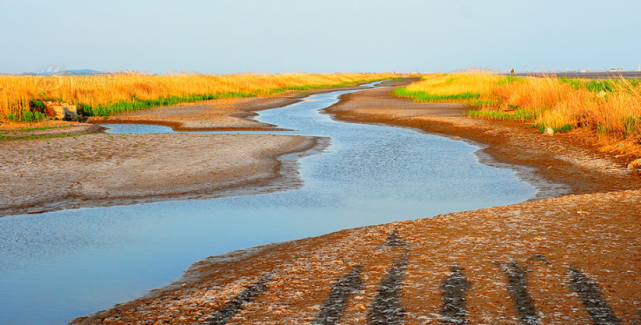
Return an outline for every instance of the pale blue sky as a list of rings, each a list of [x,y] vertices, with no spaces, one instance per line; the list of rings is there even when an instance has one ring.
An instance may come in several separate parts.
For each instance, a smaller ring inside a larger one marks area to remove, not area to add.
[[[164,73],[171,71],[193,71],[212,74],[247,72],[263,73],[298,72],[367,72],[390,71],[448,72],[459,68],[474,66],[525,71],[527,65],[530,70],[600,69],[617,66],[636,71],[641,60],[641,0],[592,1],[588,0],[447,0],[434,1],[400,0],[393,1],[359,0],[224,0],[216,1],[194,0],[173,1],[165,0],[56,1],[0,0],[0,73],[34,72],[51,66],[69,69],[130,70]]]

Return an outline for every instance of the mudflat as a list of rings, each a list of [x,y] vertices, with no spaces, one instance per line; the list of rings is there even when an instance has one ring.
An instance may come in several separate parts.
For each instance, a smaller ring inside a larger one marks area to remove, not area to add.
[[[1,142],[0,181],[4,189],[0,195],[0,215],[35,213],[70,208],[129,204],[174,199],[218,197],[235,193],[231,189],[254,192],[300,185],[295,173],[281,173],[282,162],[278,158],[289,153],[305,152],[322,144],[318,138],[294,136],[244,135],[153,134],[139,135],[118,135],[95,133],[74,137],[5,141]]]
[[[528,167],[532,179],[544,179],[550,187],[538,201],[390,224],[346,230],[318,237],[233,252],[195,263],[182,278],[169,286],[150,292],[147,296],[73,321],[79,324],[142,324],[146,323],[263,324],[309,323],[316,324],[476,324],[499,323],[542,324],[618,324],[640,322],[641,301],[637,294],[641,289],[641,208],[638,172],[626,170],[624,162],[577,140],[570,134],[543,136],[520,124],[467,119],[464,106],[449,104],[423,104],[393,97],[390,89],[376,89],[343,96],[342,102],[326,110],[338,119],[355,122],[392,124],[460,138],[486,146],[480,158],[491,164],[516,164]]]

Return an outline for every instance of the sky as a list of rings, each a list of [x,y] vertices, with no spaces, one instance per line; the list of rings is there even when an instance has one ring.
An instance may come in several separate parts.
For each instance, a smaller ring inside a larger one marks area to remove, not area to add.
[[[613,67],[637,70],[641,61],[641,0],[594,1],[590,0],[437,0],[321,0],[181,0],[128,0],[64,1],[0,0],[0,73],[17,73],[61,69],[90,69],[102,71],[132,70],[151,73],[196,72],[210,74],[307,72],[314,73],[350,72],[448,72],[462,68],[477,67],[506,71],[601,70]]]

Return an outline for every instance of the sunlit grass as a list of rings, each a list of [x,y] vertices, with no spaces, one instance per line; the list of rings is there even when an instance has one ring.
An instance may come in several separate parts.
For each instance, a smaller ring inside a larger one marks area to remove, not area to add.
[[[551,77],[536,78],[532,77],[508,77],[489,74],[439,74],[425,76],[422,80],[404,88],[397,89],[395,93],[399,96],[412,98],[416,101],[461,102],[476,107],[468,112],[470,117],[503,120],[516,120],[531,123],[542,132],[547,126],[560,133],[576,128],[596,137],[605,137],[615,140],[632,140],[637,144],[641,139],[641,83],[636,79],[610,79],[604,80],[570,79]]]
[[[182,103],[221,98],[240,97],[268,96],[291,90],[304,90],[333,87],[340,87],[358,83],[397,77],[390,73],[368,74],[345,73],[335,74],[304,74],[300,73],[273,75],[258,74],[212,75],[195,74],[153,75],[141,73],[130,72],[103,75],[83,76],[0,76],[0,121],[38,121],[44,118],[42,102],[50,100],[63,102],[77,105],[84,110],[84,115],[109,115],[121,112]]]
[[[438,101],[455,102],[485,99],[491,92],[493,83],[495,83],[499,80],[495,75],[489,74],[436,74],[426,76],[420,81],[406,87],[397,89],[396,94],[402,97],[410,97],[418,101]]]

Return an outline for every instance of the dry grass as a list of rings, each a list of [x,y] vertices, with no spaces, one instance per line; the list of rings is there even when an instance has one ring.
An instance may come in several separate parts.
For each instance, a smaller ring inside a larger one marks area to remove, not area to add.
[[[373,74],[358,74],[352,73],[330,74],[305,74],[299,73],[275,75],[244,74],[234,75],[205,75],[199,74],[151,75],[133,72],[91,76],[0,76],[0,121],[20,120],[23,114],[34,110],[33,101],[53,100],[75,104],[84,107],[106,107],[139,101],[154,101],[150,105],[167,98],[179,99],[179,102],[195,101],[201,98],[238,97],[270,95],[287,90],[295,90],[342,86],[357,82],[396,77],[390,73]],[[173,103],[170,99],[169,104]]]
[[[423,80],[407,87],[407,91],[412,92],[423,92],[439,96],[453,96],[466,93],[478,94],[481,98],[490,96],[493,89],[493,85],[500,79],[494,74],[436,74],[425,76]],[[447,99],[455,101],[457,99]]]
[[[413,98],[418,101],[439,101],[464,102],[481,108],[469,111],[471,117],[494,119],[511,119],[532,123],[541,130],[549,126],[556,131],[578,130],[584,134],[603,143],[611,143],[623,141],[638,144],[641,139],[641,86],[638,80],[614,79],[604,80],[570,79],[561,79],[554,77],[508,77],[489,74],[458,74],[446,75],[427,75],[420,81],[397,91],[397,95]]]

